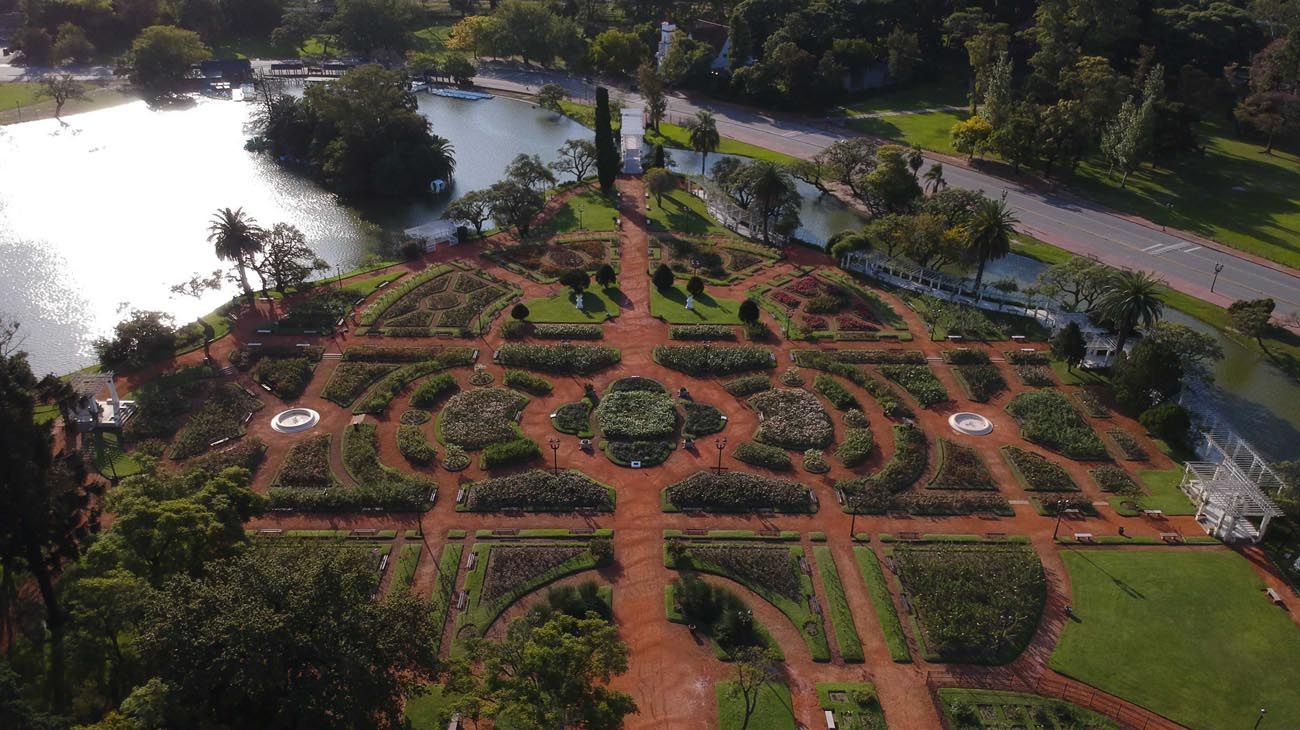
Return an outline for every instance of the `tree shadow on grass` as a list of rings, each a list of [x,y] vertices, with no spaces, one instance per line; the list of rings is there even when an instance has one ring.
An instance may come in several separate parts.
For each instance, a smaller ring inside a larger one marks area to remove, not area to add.
[[[1097,570],[1108,577],[1121,591],[1130,597],[1141,600],[1145,600],[1146,596],[1136,588],[1122,579],[1106,570],[1106,569],[1091,559],[1087,554],[1086,550],[1074,550],[1073,552],[1079,556]]]
[[[693,308],[687,311],[686,307],[687,293],[681,288],[675,286],[669,290],[659,290],[659,294],[666,300],[678,305],[682,308],[682,313],[695,316],[702,323],[710,320],[714,317],[711,313],[704,311],[705,308],[716,311],[718,315],[726,315],[720,303],[706,292],[695,298]]]
[[[651,216],[655,218],[660,218],[667,230],[677,232],[700,235],[707,234],[710,229],[709,222],[685,204],[673,197],[667,197],[659,207],[660,216]]]

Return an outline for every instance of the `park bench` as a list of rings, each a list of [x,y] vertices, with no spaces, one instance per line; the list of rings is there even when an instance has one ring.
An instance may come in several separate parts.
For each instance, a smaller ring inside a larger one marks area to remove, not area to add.
[[[458,504],[463,503],[466,493],[466,489],[463,487],[459,487],[456,497],[456,503]]]
[[[1268,587],[1265,591],[1270,601],[1276,605],[1283,606],[1283,600],[1280,594],[1272,587]]]
[[[683,535],[690,537],[703,537],[708,535],[708,530],[700,528],[689,528],[683,531]]]
[[[215,448],[228,442],[230,440],[229,436],[210,443],[209,446],[211,448]]]
[[[467,570],[472,570],[477,562],[477,552],[471,551],[468,557],[466,567]]]
[[[427,500],[428,503],[431,504],[435,503],[437,498],[438,490],[435,486],[428,495]]]
[[[886,514],[891,519],[910,519],[911,515],[909,512],[901,510],[888,510]]]
[[[984,511],[974,513],[974,516],[981,520],[990,521],[996,521],[1001,518],[995,512]]]
[[[1014,343],[1022,343],[1026,341],[1026,337],[1023,335],[1012,335],[1011,338]]]
[[[1062,510],[1062,516],[1066,519],[1075,520],[1079,520],[1083,519],[1083,514],[1081,510],[1076,508],[1069,508]]]
[[[807,561],[805,557],[801,556],[798,559],[798,563],[801,571],[806,574],[811,575],[811,567]]]
[[[493,530],[492,534],[495,536],[515,536],[518,534],[518,530],[514,528],[499,528]]]
[[[819,603],[815,597],[809,596],[808,601],[810,611],[819,616],[822,616],[822,609]]]
[[[886,566],[889,571],[896,574],[896,567],[892,557],[886,556],[884,560]]]
[[[1182,543],[1183,539],[1182,535],[1176,532],[1160,532],[1160,537],[1166,544],[1173,544]]]
[[[570,530],[570,534],[575,536],[580,535],[595,535],[595,528],[587,527],[583,527],[581,528],[574,528]]]
[[[845,501],[845,497],[843,491],[839,489],[835,489],[835,492],[837,500],[840,505],[844,505]]]
[[[462,590],[457,593],[456,602],[456,610],[463,610],[466,608],[468,597],[466,591]]]
[[[362,538],[373,537],[378,533],[377,529],[371,528],[355,528],[350,533],[352,537]]]
[[[1093,533],[1079,532],[1074,534],[1074,537],[1077,542],[1084,543],[1091,543],[1095,542]]]
[[[987,539],[995,541],[1001,541],[1007,539],[1007,533],[1003,532],[989,532],[985,534]]]
[[[283,530],[278,528],[263,528],[257,530],[257,536],[274,537],[279,537],[283,535]]]
[[[899,597],[904,609],[907,614],[911,615],[914,611],[907,593],[900,593]]]
[[[897,536],[899,540],[908,541],[921,540],[921,535],[919,532],[911,531],[898,532]]]
[[[1162,510],[1158,509],[1144,509],[1143,514],[1145,517],[1153,520],[1164,520],[1165,516]]]
[[[389,560],[389,555],[383,555],[381,558],[378,569],[381,574],[386,570]]]
[[[509,516],[520,516],[523,512],[522,508],[518,507],[506,507],[502,509],[502,513]]]
[[[837,730],[837,726],[834,718],[834,714],[832,710],[825,710],[824,713],[827,730]]]
[[[765,528],[757,531],[757,534],[762,537],[779,537],[781,533],[779,529],[773,528]]]

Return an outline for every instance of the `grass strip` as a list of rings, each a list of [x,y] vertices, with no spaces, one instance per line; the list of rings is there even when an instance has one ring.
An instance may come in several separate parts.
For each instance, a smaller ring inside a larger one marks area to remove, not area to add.
[[[870,594],[892,659],[896,662],[904,663],[911,662],[910,651],[894,604],[877,557],[869,547],[856,546],[854,552],[860,571]]]

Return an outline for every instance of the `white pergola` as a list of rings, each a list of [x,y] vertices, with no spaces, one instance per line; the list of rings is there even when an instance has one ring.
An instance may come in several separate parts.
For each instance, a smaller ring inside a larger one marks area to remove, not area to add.
[[[79,431],[88,432],[107,425],[120,430],[134,405],[133,401],[121,401],[115,388],[115,375],[111,372],[89,373],[83,372],[72,376],[71,385],[80,397],[78,405],[73,415]],[[98,401],[97,396],[107,388],[109,396],[108,401]],[[108,420],[106,424],[103,417],[106,413]]]
[[[1201,432],[1197,450],[1203,461],[1187,463],[1181,487],[1197,506],[1197,520],[1214,536],[1225,541],[1262,540],[1272,519],[1284,514],[1269,497],[1269,493],[1285,494],[1286,486],[1251,445],[1217,419],[1208,419]],[[1258,527],[1250,520],[1259,520]]]
[[[638,175],[642,173],[642,162],[641,158],[643,139],[645,133],[644,118],[644,110],[639,107],[621,109],[620,119],[621,123],[621,149],[623,157],[623,166],[621,171],[625,174]]]

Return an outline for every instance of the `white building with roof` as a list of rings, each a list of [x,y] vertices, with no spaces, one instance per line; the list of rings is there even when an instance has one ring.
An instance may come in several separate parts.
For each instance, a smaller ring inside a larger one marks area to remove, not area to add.
[[[625,174],[638,175],[642,173],[642,148],[645,131],[644,116],[644,109],[640,107],[626,108],[621,111],[621,142],[620,147],[623,158],[622,172]]]

